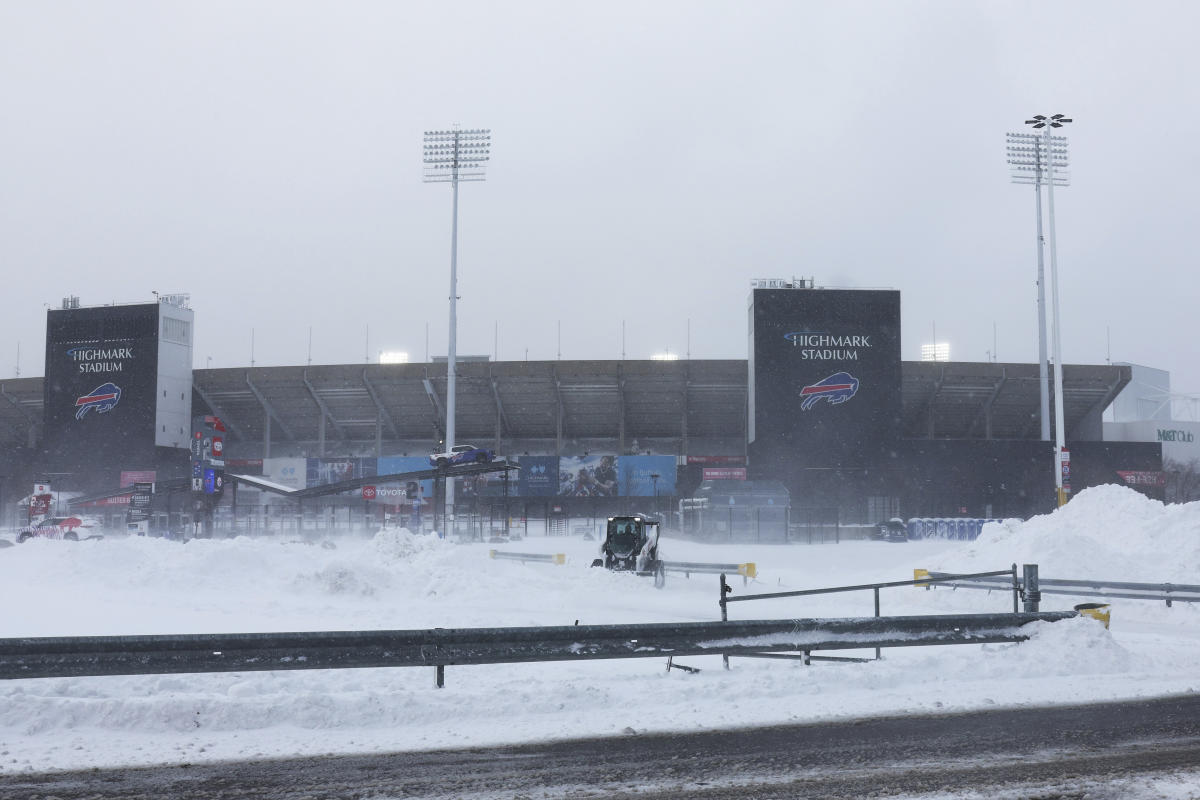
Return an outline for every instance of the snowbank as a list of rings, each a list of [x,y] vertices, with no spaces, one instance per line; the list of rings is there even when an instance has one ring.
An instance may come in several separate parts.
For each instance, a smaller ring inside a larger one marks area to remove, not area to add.
[[[0,684],[0,773],[104,765],[465,746],[653,730],[693,730],[1006,705],[1066,703],[1200,690],[1200,615],[1195,608],[1115,600],[1112,631],[1085,619],[1036,626],[1025,644],[894,649],[877,663],[837,665],[736,659],[726,672],[718,655],[683,659],[701,673],[666,672],[661,659],[446,668],[446,689],[433,688],[433,669],[373,669],[9,681]],[[0,637],[26,636],[545,625],[719,619],[716,576],[669,576],[666,588],[657,591],[650,580],[588,567],[597,543],[569,537],[536,537],[504,546],[515,552],[566,553],[566,565],[489,559],[490,544],[461,544],[389,530],[368,538],[345,538],[327,545],[248,538],[182,543],[135,538],[73,543],[36,541],[0,550]],[[896,544],[862,541],[810,546],[706,545],[663,538],[662,551],[669,560],[757,563],[759,578],[747,587],[733,579],[735,594],[906,579],[915,567],[954,570],[1002,569],[1013,563],[1039,563],[1043,575],[1199,583],[1200,505],[1164,507],[1118,486],[1081,492],[1065,509],[1025,522],[990,526],[976,543],[926,541]],[[1012,599],[1004,593],[886,589],[881,598],[884,615],[1008,610]],[[863,592],[730,605],[733,619],[871,615],[873,595]],[[1044,608],[1067,608],[1078,599],[1046,597]]]

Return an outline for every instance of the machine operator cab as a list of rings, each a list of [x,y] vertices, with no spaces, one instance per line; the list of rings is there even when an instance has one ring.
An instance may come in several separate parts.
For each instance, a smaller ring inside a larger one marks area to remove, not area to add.
[[[658,551],[660,522],[640,514],[628,516],[617,516],[608,518],[605,536],[601,545],[602,558],[594,559],[592,567],[602,566],[613,571],[628,571],[655,578],[655,587],[661,588],[665,581],[665,570]]]

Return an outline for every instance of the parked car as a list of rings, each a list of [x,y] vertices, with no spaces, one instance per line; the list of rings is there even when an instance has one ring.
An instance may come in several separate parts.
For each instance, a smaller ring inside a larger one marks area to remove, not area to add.
[[[872,538],[879,541],[896,542],[906,542],[908,538],[907,526],[903,520],[899,518],[893,518],[885,522],[881,522],[877,524],[872,532]]]
[[[77,517],[50,517],[22,528],[18,531],[16,540],[19,544],[31,538],[42,538],[78,541],[79,537],[78,529],[82,526],[82,520]]]
[[[449,466],[473,463],[486,463],[494,460],[495,454],[493,450],[468,444],[454,446],[449,452],[437,453],[429,456],[430,464],[439,468]]]

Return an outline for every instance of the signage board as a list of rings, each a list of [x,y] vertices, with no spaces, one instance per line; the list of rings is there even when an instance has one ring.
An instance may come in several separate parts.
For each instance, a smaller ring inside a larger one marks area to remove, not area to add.
[[[748,421],[752,475],[783,479],[788,485],[799,486],[805,469],[865,468],[900,441],[901,420],[900,292],[889,290],[756,289],[751,294],[749,382],[750,417]]]
[[[1128,486],[1155,487],[1166,487],[1167,479],[1166,473],[1162,471],[1146,470],[1118,470],[1117,474]]]
[[[139,481],[132,484],[133,491],[129,498],[126,521],[135,523],[148,519],[153,495],[154,483]]]
[[[539,456],[519,456],[520,471],[518,481],[518,493],[524,497],[548,497],[557,495],[559,491],[560,474],[558,456]]]
[[[620,495],[628,497],[672,497],[676,492],[677,460],[675,456],[667,455],[648,455],[636,456],[627,455],[619,457],[618,466]]]
[[[158,369],[158,303],[49,310],[47,316],[44,393],[45,446],[50,470],[71,474],[77,486],[111,487],[118,477],[113,464],[151,465],[155,463],[155,430]]]
[[[702,481],[719,480],[738,480],[745,481],[747,476],[745,467],[726,467],[722,468],[706,467],[702,469]]]

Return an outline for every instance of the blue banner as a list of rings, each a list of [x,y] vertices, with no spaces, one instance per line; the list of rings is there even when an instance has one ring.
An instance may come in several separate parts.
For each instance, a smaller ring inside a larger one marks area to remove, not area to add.
[[[621,456],[618,463],[618,479],[621,496],[638,496],[642,497],[665,496],[673,496],[676,491],[676,457],[672,455],[645,455],[641,456]]]
[[[378,458],[376,475],[385,475],[418,471],[432,469],[427,456],[387,456]],[[406,495],[406,501],[411,505],[413,500],[417,500],[420,505],[427,505],[431,500],[433,492],[433,479],[418,481],[409,481],[405,483]]]
[[[521,456],[518,461],[521,468],[518,483],[518,494],[524,497],[548,497],[558,495],[559,479],[559,458],[555,456]]]

